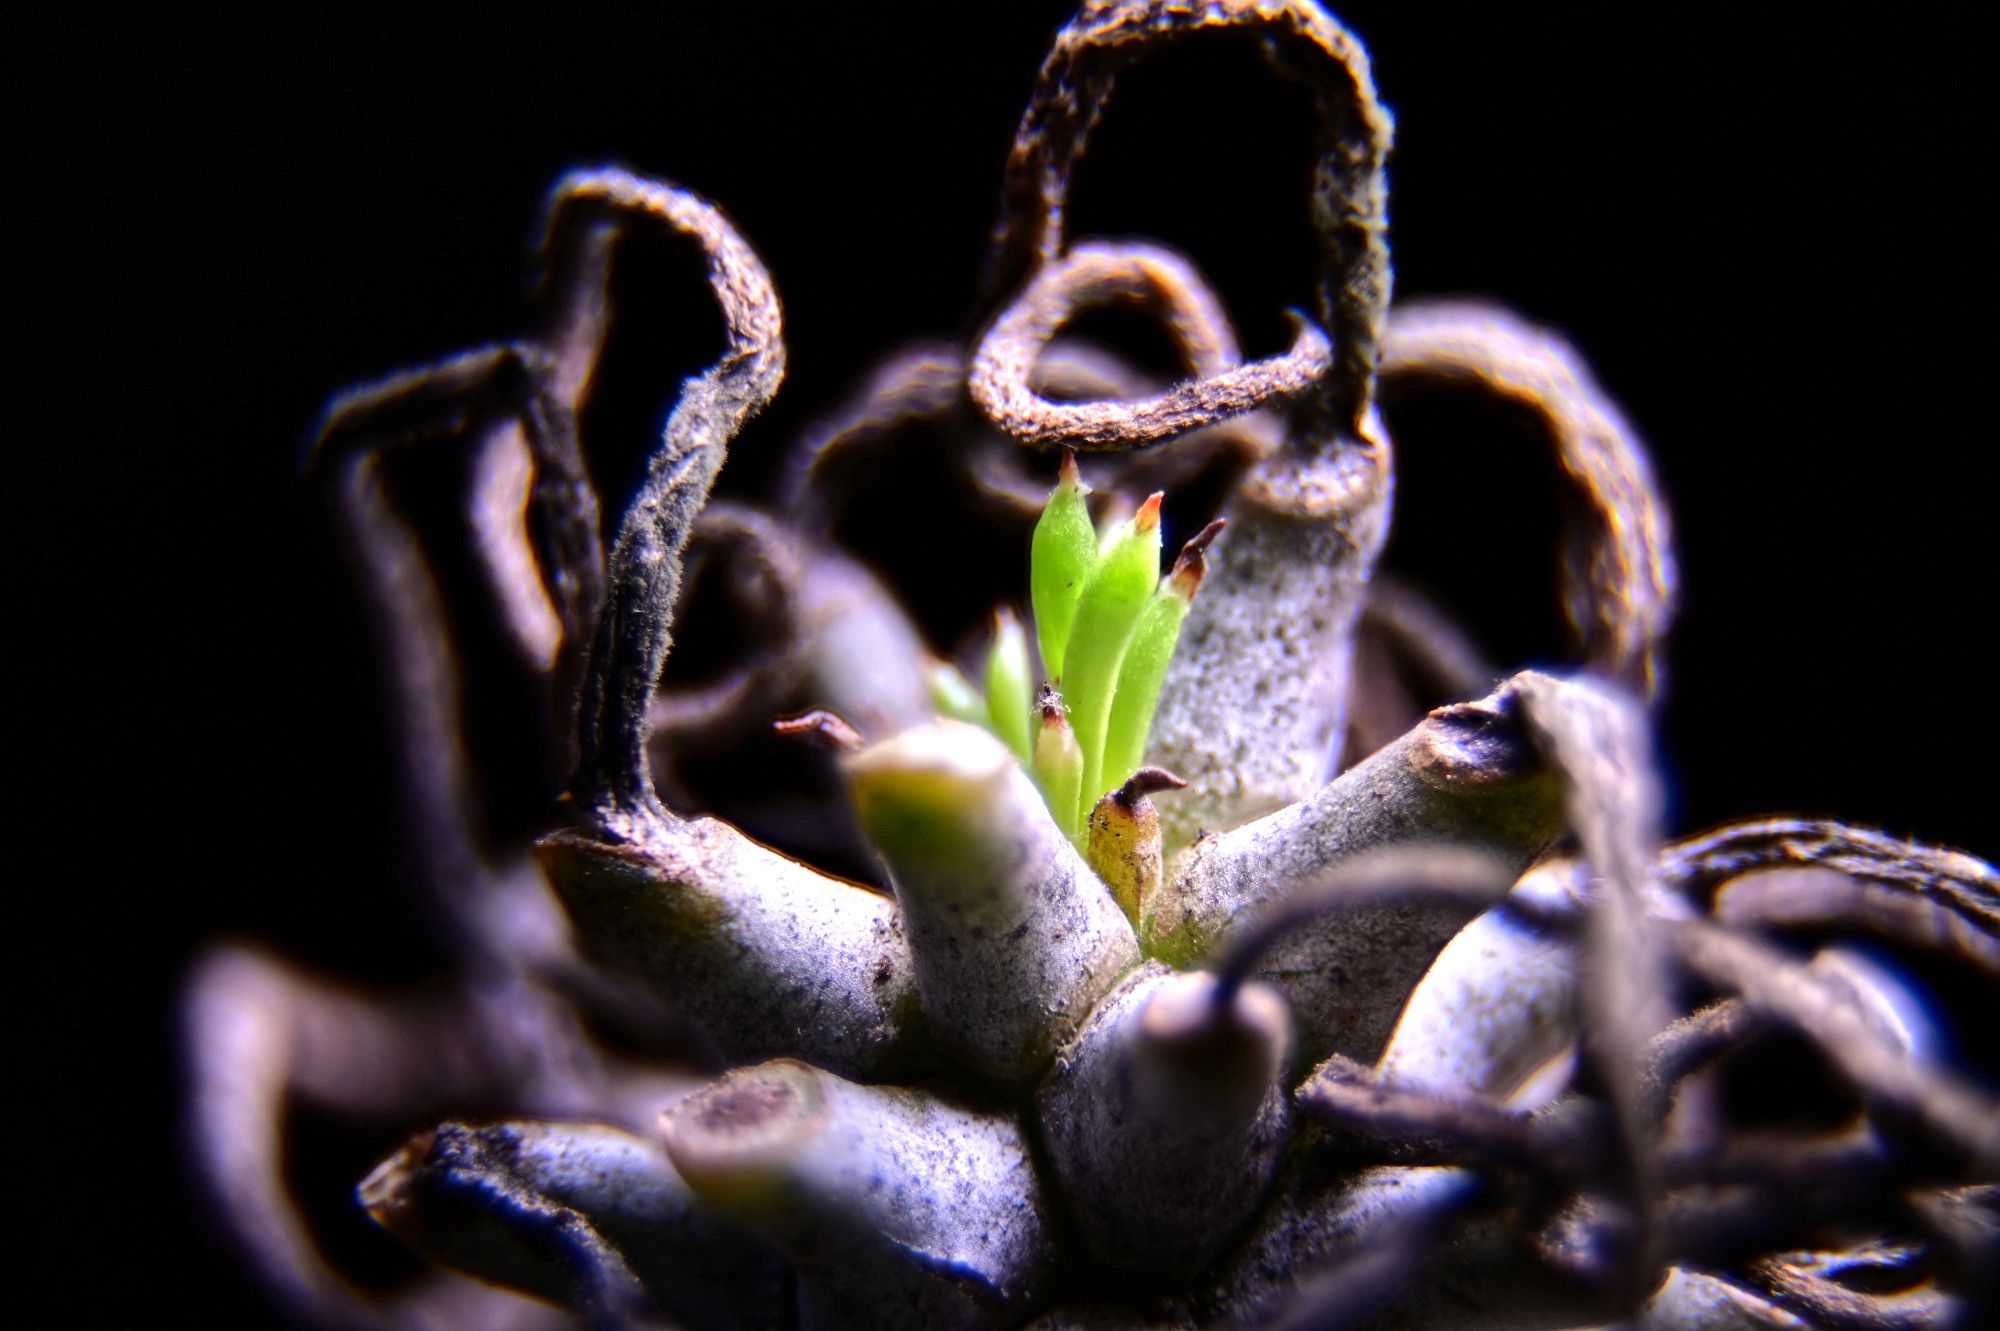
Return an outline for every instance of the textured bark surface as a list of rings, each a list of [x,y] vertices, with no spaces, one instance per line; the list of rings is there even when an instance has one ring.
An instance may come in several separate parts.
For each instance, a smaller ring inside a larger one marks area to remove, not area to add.
[[[1433,300],[1399,305],[1387,324],[1380,368],[1385,392],[1432,383],[1469,388],[1525,406],[1539,417],[1552,440],[1562,478],[1573,495],[1563,533],[1563,604],[1577,650],[1592,668],[1650,700],[1662,687],[1664,645],[1678,599],[1678,578],[1669,523],[1645,452],[1620,409],[1599,386],[1582,357],[1559,334],[1526,323],[1507,310],[1478,302]]]
[[[776,1063],[740,1071],[669,1109],[663,1119],[669,1156],[702,1198],[782,1248],[800,1264],[802,1302],[813,1325],[987,1328],[1019,1319],[1041,1292],[1056,1257],[1046,1209],[1020,1124],[1009,1114],[964,1108],[919,1090],[856,1085],[802,1064]]]
[[[1225,1007],[1216,1005],[1213,976],[1175,975],[1150,962],[1103,999],[1077,1038],[1064,1048],[1035,1099],[1045,1147],[1088,1252],[1109,1268],[1183,1280],[1214,1256],[1251,1217],[1273,1175],[1292,1123],[1289,1099],[1281,1084],[1289,1026],[1283,1001],[1264,987],[1239,990]]]
[[[1336,769],[1352,660],[1352,637],[1366,582],[1387,532],[1388,452],[1386,446],[1323,457],[1273,456],[1252,472],[1223,511],[1228,524],[1209,552],[1210,569],[1191,608],[1156,712],[1147,760],[1183,776],[1190,788],[1162,806],[1163,834],[1170,853],[1207,831],[1220,833],[1313,793]]]
[[[683,551],[736,431],[771,399],[784,375],[785,355],[778,301],[767,269],[716,207],[691,193],[615,170],[581,174],[558,189],[558,199],[592,201],[669,226],[694,238],[703,249],[709,283],[725,322],[728,344],[725,354],[710,370],[683,383],[659,448],[652,453],[640,491],[626,511],[607,561],[611,586],[586,660],[578,719],[578,796],[603,829],[621,839],[642,841],[665,816],[652,786],[647,748],[649,708],[671,644],[671,625],[680,594]]]
[[[539,853],[550,883],[568,910],[587,953],[620,974],[632,976],[693,1025],[732,1063],[791,1055],[851,1075],[882,1075],[910,1057],[921,1041],[915,974],[902,922],[892,900],[791,861],[720,822],[706,819],[668,824],[642,850],[566,833],[544,841]]]
[[[1296,317],[1293,346],[1284,354],[1250,365],[1238,365],[1233,338],[1216,336],[1229,322],[1189,264],[1171,252],[1129,242],[1118,244],[1080,244],[1039,272],[1018,298],[996,319],[980,345],[966,387],[972,399],[995,424],[1022,443],[1039,446],[1061,445],[1082,452],[1122,450],[1172,439],[1252,412],[1276,399],[1289,398],[1310,389],[1330,368],[1332,351],[1322,330]],[[1088,307],[1114,304],[1155,306],[1193,378],[1149,399],[1056,403],[1035,390],[1032,383],[1042,351],[1066,323]]]
[[[1447,844],[1492,851],[1502,861],[1523,869],[1559,834],[1561,818],[1557,785],[1521,731],[1507,685],[1485,700],[1440,709],[1400,739],[1299,802],[1234,830],[1197,841],[1169,870],[1169,884],[1144,924],[1149,950],[1170,960],[1205,955],[1274,895],[1318,877],[1362,852],[1393,846]]]

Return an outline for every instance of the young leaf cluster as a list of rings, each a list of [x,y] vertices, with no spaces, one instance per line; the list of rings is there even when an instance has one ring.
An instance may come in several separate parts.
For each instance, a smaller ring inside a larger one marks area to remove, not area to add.
[[[1203,571],[1202,551],[1216,532],[1212,527],[1189,542],[1167,578],[1160,577],[1160,493],[1151,494],[1130,516],[1097,529],[1089,516],[1084,485],[1073,454],[1066,453],[1057,483],[1034,530],[1031,547],[1030,590],[1034,635],[1042,667],[1041,688],[1034,689],[1027,630],[1004,606],[995,612],[995,630],[985,669],[984,707],[973,716],[1005,742],[1034,777],[1058,824],[1080,844],[1093,806],[1141,767],[1150,728],[1178,635]],[[942,709],[963,715],[967,700],[961,688],[958,696]]]

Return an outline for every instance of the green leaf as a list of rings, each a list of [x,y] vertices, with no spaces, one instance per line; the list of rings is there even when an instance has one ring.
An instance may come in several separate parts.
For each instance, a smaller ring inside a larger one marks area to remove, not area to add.
[[[1104,761],[1100,778],[1109,788],[1118,786],[1141,764],[1148,735],[1166,673],[1189,604],[1167,584],[1157,589],[1142,611],[1131,636],[1117,680],[1107,730]]]
[[[1167,672],[1187,611],[1206,571],[1205,550],[1224,525],[1219,519],[1185,544],[1168,578],[1162,582],[1141,612],[1127,645],[1112,701],[1101,780],[1107,788],[1118,786],[1143,765],[1147,739]]]
[[[1065,689],[1070,708],[1070,721],[1083,754],[1083,778],[1073,824],[1081,827],[1091,808],[1107,788],[1103,779],[1105,746],[1111,704],[1129,638],[1158,581],[1161,536],[1159,526],[1160,492],[1150,496],[1113,540],[1087,582],[1078,603],[1065,662]]]
[[[927,667],[927,678],[932,705],[940,716],[986,727],[988,723],[986,702],[974,687],[954,665],[940,660],[932,660]]]
[[[1032,772],[1058,826],[1074,841],[1080,840],[1081,824],[1078,813],[1079,793],[1083,769],[1083,755],[1068,719],[1061,695],[1052,688],[1044,686],[1037,707],[1037,728]]]
[[[1096,535],[1088,513],[1083,486],[1074,453],[1066,450],[1057,484],[1037,524],[1032,538],[1030,581],[1031,600],[1045,675],[1052,681],[1062,681],[1066,649],[1080,596],[1098,560]]]
[[[986,707],[991,729],[1015,754],[1025,766],[1032,762],[1030,711],[1031,681],[1026,637],[1020,622],[1004,605],[994,612],[994,636],[986,667]]]

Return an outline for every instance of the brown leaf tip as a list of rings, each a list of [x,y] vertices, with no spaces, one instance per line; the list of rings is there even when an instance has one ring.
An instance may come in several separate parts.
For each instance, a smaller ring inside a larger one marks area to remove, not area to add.
[[[1217,518],[1209,523],[1185,543],[1181,552],[1181,558],[1197,557],[1202,556],[1227,524],[1227,518]]]
[[[777,720],[772,725],[778,733],[818,748],[839,752],[853,752],[865,746],[862,738],[842,717],[823,709],[814,709],[795,716]]]
[[[435,1129],[419,1133],[378,1165],[359,1184],[356,1195],[362,1206],[378,1224],[394,1232],[407,1217],[414,1204],[413,1194],[417,1179],[430,1155],[436,1139]]]
[[[1043,683],[1036,704],[1043,725],[1066,724],[1067,707],[1062,700],[1062,694],[1051,684]]]
[[[1082,489],[1082,480],[1077,455],[1073,448],[1065,446],[1062,450],[1062,457],[1059,465],[1058,480],[1059,485]]]
[[[1155,793],[1186,788],[1187,782],[1175,774],[1157,766],[1146,766],[1135,771],[1130,778],[1113,793],[1112,798],[1127,809],[1134,807],[1140,799]]]
[[[1207,572],[1206,551],[1226,525],[1226,519],[1218,518],[1208,524],[1185,544],[1176,559],[1168,575],[1168,581],[1173,590],[1185,600],[1192,600]]]

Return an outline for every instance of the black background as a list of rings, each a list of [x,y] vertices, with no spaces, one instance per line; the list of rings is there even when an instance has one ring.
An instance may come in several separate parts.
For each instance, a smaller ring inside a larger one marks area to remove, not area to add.
[[[615,160],[689,184],[721,202],[768,261],[786,303],[792,373],[777,403],[738,443],[724,485],[753,494],[786,441],[873,359],[911,334],[963,331],[1010,132],[1062,4],[648,5],[520,10],[212,5],[195,14],[94,5],[12,8],[0,22],[9,225],[9,505],[16,587],[17,769],[40,795],[16,828],[21,931],[5,983],[19,1044],[9,1114],[25,1116],[35,1218],[85,1307],[200,1307],[219,1324],[266,1315],[183,1199],[175,1162],[171,993],[193,948],[219,933],[260,935],[317,964],[388,982],[423,973],[367,632],[300,452],[322,401],[347,383],[521,330],[539,199],[565,166]],[[1489,293],[1571,334],[1648,439],[1677,522],[1686,594],[1664,721],[1680,830],[1762,811],[1824,812],[1992,854],[1988,621],[1996,609],[1984,352],[1992,323],[1978,187],[1994,156],[1967,20],[1909,5],[1857,26],[1764,6],[1534,8],[1349,4],[1399,128],[1391,197],[1400,294]],[[1309,298],[1302,121],[1244,49],[1224,43],[1159,61],[1124,84],[1078,185],[1076,234],[1154,234],[1187,248],[1219,284],[1253,355],[1282,345],[1281,309]],[[1503,663],[1557,652],[1546,460],[1502,424],[1446,409],[1398,423],[1404,487],[1392,557],[1467,611]],[[608,372],[647,389],[592,415],[604,447],[640,449],[679,377],[705,361],[716,327],[683,256],[630,264],[634,297]]]

